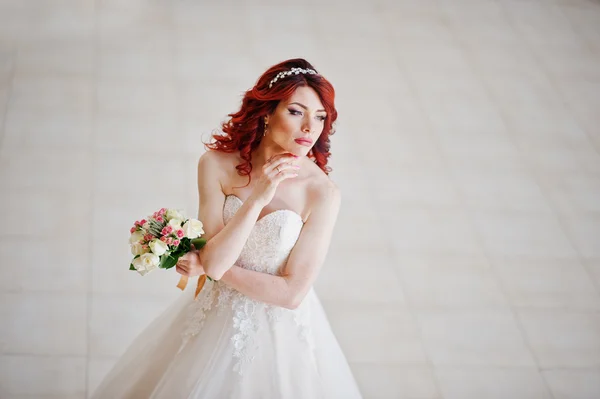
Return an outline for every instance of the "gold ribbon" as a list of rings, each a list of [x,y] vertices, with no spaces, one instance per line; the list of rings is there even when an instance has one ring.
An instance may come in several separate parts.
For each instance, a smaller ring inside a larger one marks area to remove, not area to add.
[[[203,274],[198,278],[197,285],[194,297],[194,301],[196,299],[203,287],[206,281],[206,274]],[[181,289],[182,291],[186,288],[188,281],[188,277],[186,276],[181,276],[181,277],[178,284],[177,283],[177,288]]]

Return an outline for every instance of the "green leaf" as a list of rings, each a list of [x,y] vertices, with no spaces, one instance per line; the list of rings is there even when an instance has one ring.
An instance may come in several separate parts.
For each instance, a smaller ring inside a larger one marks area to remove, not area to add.
[[[196,249],[200,249],[206,245],[207,240],[204,238],[196,238],[191,240],[191,244],[193,244]]]
[[[179,246],[177,252],[186,253],[190,251],[190,240],[187,238],[183,238],[181,241]]]
[[[133,267],[133,263],[130,263],[130,266],[129,270],[136,270],[134,266]],[[135,255],[133,259],[134,260],[140,257],[140,255]]]
[[[167,255],[166,254],[161,257],[161,261],[158,268],[169,269],[175,266],[177,262],[178,258],[179,257],[173,257],[173,254]]]

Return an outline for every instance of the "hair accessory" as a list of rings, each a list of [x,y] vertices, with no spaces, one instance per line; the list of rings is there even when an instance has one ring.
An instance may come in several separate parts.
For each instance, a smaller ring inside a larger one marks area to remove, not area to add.
[[[315,70],[311,69],[295,68],[291,68],[291,70],[278,73],[275,78],[272,79],[269,84],[269,88],[271,88],[274,83],[278,80],[290,75],[303,73],[304,74],[311,74],[318,75],[318,74]]]

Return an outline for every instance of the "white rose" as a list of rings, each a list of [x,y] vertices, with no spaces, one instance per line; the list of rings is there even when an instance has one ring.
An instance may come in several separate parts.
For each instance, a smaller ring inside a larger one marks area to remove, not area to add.
[[[135,269],[143,276],[149,272],[157,268],[159,263],[159,257],[151,253],[146,253],[135,259],[132,263]]]
[[[169,225],[175,230],[181,229],[181,226],[183,222],[181,219],[174,218],[170,220],[169,219],[168,225]]]
[[[129,239],[129,243],[132,244],[136,243],[143,239],[144,235],[143,232],[138,230],[139,231],[134,231],[131,235]]]
[[[139,243],[134,243],[131,247],[131,253],[134,255],[141,255],[145,253],[149,252],[149,250],[142,247],[144,246],[138,242]]]
[[[162,241],[157,239],[153,239],[149,244],[149,246],[154,255],[160,256],[164,254],[168,249],[168,245]]]
[[[203,224],[199,220],[193,219],[189,219],[183,226],[184,233],[186,237],[191,239],[199,237],[202,234],[204,234],[203,228]]]
[[[183,216],[178,210],[174,209],[168,209],[165,214],[167,221],[170,221],[172,219],[179,219],[181,222],[184,218]]]

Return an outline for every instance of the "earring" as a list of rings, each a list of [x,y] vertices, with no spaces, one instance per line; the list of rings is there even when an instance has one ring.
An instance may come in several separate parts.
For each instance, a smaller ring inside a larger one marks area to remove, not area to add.
[[[268,126],[267,122],[265,122],[264,127],[263,137],[267,135],[266,134]]]

